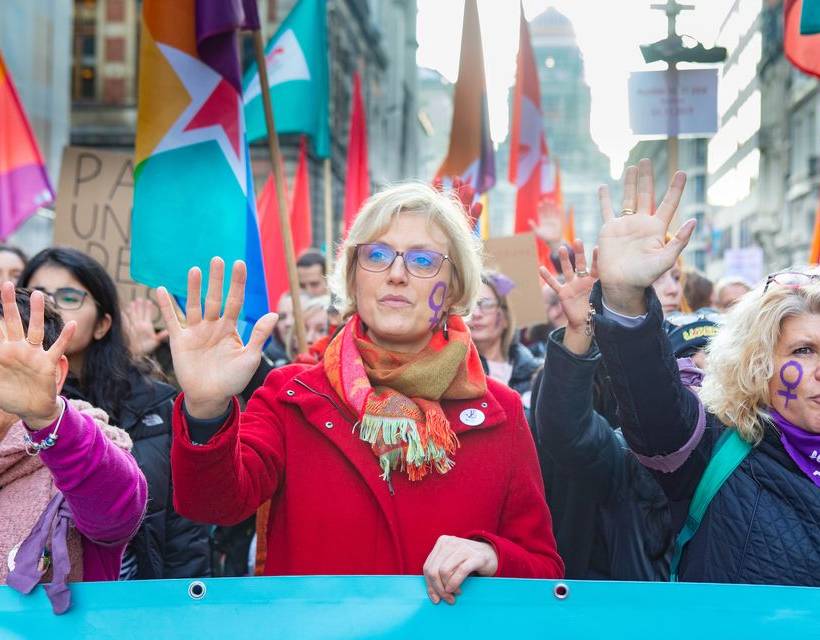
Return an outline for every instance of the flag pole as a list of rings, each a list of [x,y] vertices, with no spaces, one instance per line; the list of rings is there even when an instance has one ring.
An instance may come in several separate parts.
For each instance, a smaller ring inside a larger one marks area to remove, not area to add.
[[[289,285],[293,306],[294,323],[293,327],[297,340],[298,353],[307,353],[307,348],[296,262],[290,218],[285,197],[280,148],[275,126],[264,54],[264,47],[261,30],[254,30],[253,35],[254,50],[260,82],[268,139],[268,143],[278,206],[277,212],[282,236],[284,243]]]
[[[332,273],[334,258],[333,227],[332,197],[331,182],[332,178],[331,163],[331,158],[327,156],[324,160],[324,228],[326,257],[326,272],[328,276]]]

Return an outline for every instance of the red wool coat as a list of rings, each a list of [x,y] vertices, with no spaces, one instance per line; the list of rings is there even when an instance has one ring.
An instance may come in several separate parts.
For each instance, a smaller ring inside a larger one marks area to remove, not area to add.
[[[192,445],[179,398],[173,416],[174,439],[171,453],[175,507],[180,514],[196,521],[225,525],[236,524],[251,515],[265,501],[272,498],[267,534],[266,575],[328,574],[421,574],[424,563],[440,534],[476,539],[491,543],[499,556],[497,576],[531,578],[562,578],[564,565],[558,555],[534,445],[517,393],[489,378],[486,396],[469,401],[445,401],[441,404],[462,445],[454,455],[455,467],[444,476],[434,472],[418,482],[411,482],[403,472],[392,473],[392,493],[368,444],[352,431],[356,419],[333,391],[321,364],[308,368],[295,364],[273,371],[240,415],[236,405],[231,418],[206,445]],[[471,409],[481,411],[485,420],[473,427],[464,422],[478,422],[462,412]]]

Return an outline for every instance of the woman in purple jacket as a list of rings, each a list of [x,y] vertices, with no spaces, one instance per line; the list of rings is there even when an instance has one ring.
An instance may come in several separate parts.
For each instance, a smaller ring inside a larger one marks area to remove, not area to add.
[[[15,289],[9,281],[2,285],[2,312],[0,316],[0,581],[26,594],[43,581],[55,613],[63,613],[71,605],[67,582],[116,580],[124,547],[138,528],[147,504],[146,481],[129,452],[130,441],[126,433],[109,426],[104,412],[68,402],[59,395],[69,367],[64,351],[77,326],[72,322],[63,327],[60,317],[51,308],[46,309],[43,293]]]

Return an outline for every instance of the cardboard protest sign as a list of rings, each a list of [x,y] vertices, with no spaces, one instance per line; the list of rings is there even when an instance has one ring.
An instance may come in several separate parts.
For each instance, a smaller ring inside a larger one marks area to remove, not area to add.
[[[141,284],[135,283],[130,276],[131,215],[133,196],[133,160],[131,154],[81,147],[67,147],[64,152],[56,202],[54,233],[54,244],[78,249],[99,261],[115,281],[123,307],[136,298],[153,298],[153,291]],[[160,316],[157,309],[156,320]]]
[[[541,290],[542,282],[539,275],[536,239],[533,233],[525,233],[507,237],[491,238],[485,241],[486,267],[501,272],[517,284],[507,296],[518,327],[526,327],[546,322],[545,307]]]

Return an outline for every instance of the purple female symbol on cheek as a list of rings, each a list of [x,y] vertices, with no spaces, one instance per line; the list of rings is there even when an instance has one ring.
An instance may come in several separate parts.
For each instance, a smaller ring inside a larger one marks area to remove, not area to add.
[[[440,317],[447,293],[447,284],[442,281],[438,281],[434,286],[428,299],[428,306],[433,312],[429,320],[431,329],[435,328],[440,321]]]
[[[781,381],[787,390],[779,390],[777,393],[785,398],[785,403],[784,407],[788,408],[789,399],[797,399],[797,395],[793,392],[799,385],[802,380],[803,374],[803,368],[797,361],[791,360],[782,365],[779,373]],[[789,380],[785,373],[792,368],[797,373],[793,380]]]

